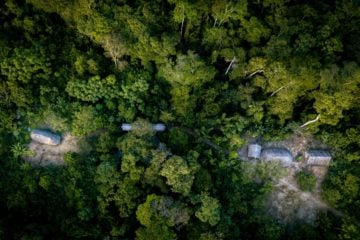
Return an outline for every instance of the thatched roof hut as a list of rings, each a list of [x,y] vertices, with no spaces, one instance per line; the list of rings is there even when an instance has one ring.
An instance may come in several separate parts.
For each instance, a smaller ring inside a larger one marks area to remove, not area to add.
[[[305,153],[305,157],[307,164],[312,165],[325,166],[329,165],[330,162],[332,158],[329,152],[325,150],[320,150],[312,149],[314,150],[310,150]]]
[[[262,149],[261,145],[254,143],[256,144],[249,144],[248,147],[248,158],[254,158],[256,159],[260,158],[261,152],[261,147]]]
[[[59,145],[61,141],[61,137],[58,135],[46,130],[34,129],[30,134],[31,139],[37,142],[44,144],[51,145],[55,145],[53,146]]]
[[[267,148],[269,149],[264,149],[261,153],[261,159],[265,161],[279,161],[283,167],[287,167],[290,166],[293,160],[293,158],[291,153],[289,150],[282,148]]]

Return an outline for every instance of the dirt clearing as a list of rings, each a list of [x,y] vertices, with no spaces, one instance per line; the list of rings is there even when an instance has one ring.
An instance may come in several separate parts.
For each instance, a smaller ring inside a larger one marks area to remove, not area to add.
[[[31,157],[27,157],[24,159],[34,165],[46,166],[49,165],[64,165],[64,154],[70,152],[80,152],[79,145],[79,139],[74,137],[69,134],[65,134],[62,139],[61,143],[56,146],[47,145],[39,143],[35,141],[31,141],[28,146],[29,150],[33,153]]]
[[[279,221],[285,223],[291,223],[300,220],[310,224],[312,224],[315,222],[317,214],[322,211],[329,211],[337,215],[342,215],[341,213],[330,207],[325,203],[315,194],[308,192],[302,192],[299,188],[286,178],[282,178],[282,179],[275,183],[275,190],[271,194],[266,204],[269,213],[273,216]]]
[[[328,149],[328,147],[317,140],[311,135],[304,133],[298,132],[281,141],[272,141],[260,143],[264,149],[275,148],[284,149],[288,149],[291,153],[294,159],[292,163],[286,168],[286,176],[278,180],[274,181],[274,189],[265,202],[265,209],[278,221],[287,224],[302,221],[311,224],[315,223],[318,213],[324,211],[329,211],[338,216],[342,216],[342,213],[332,208],[322,201],[320,196],[321,190],[321,185],[328,171],[328,166],[314,166],[307,164],[304,157],[304,153],[308,150],[313,148],[318,149]],[[296,181],[296,175],[303,171],[311,172],[316,178],[316,184],[314,188],[311,192],[305,192],[300,189]],[[239,158],[246,161],[250,160],[255,163],[261,160],[252,160],[247,157],[247,144],[240,149],[238,151]],[[256,142],[256,140],[251,138],[247,138],[247,143]]]

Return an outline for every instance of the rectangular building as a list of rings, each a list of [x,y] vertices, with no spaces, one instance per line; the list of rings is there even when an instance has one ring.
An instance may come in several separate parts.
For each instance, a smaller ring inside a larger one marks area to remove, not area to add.
[[[332,158],[329,152],[325,150],[318,150],[312,149],[314,150],[308,150],[305,154],[306,163],[310,165],[326,166],[329,165],[330,162]]]

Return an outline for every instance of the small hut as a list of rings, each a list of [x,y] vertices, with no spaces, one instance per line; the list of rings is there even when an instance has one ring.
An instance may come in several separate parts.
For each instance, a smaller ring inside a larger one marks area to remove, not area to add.
[[[132,125],[128,123],[124,123],[121,125],[121,129],[124,131],[131,131],[132,129]]]
[[[166,128],[165,124],[159,123],[155,124],[152,124],[151,126],[152,130],[157,132],[158,131],[165,131],[166,129]],[[128,123],[124,123],[121,125],[121,129],[124,131],[130,131],[134,130],[134,128],[132,124]]]
[[[260,144],[254,143],[256,144],[249,144],[248,147],[248,158],[252,158],[256,159],[260,158],[261,154],[261,148],[262,148]]]
[[[291,153],[289,150],[282,148],[267,148],[269,149],[264,149],[261,153],[261,159],[265,161],[279,161],[283,167],[289,167],[293,161],[293,158]]]
[[[61,141],[61,137],[58,135],[46,130],[34,129],[30,134],[31,139],[42,144],[52,145],[54,146],[59,145]]]
[[[329,152],[325,150],[320,150],[312,149],[314,150],[310,150],[305,153],[305,157],[307,164],[312,165],[325,166],[329,165],[330,162],[332,158]]]
[[[158,124],[153,124],[152,127],[154,131],[165,131],[166,127],[165,125],[161,123],[156,123]]]

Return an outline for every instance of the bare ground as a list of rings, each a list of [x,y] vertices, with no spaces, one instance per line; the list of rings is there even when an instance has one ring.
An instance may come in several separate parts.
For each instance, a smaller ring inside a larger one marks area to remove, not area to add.
[[[68,152],[80,152],[79,145],[79,139],[69,134],[65,134],[60,144],[56,146],[47,145],[39,143],[35,141],[31,141],[28,147],[32,151],[33,155],[24,159],[34,165],[46,166],[49,165],[64,165],[64,154]]]
[[[286,178],[283,178],[275,183],[275,190],[270,196],[267,202],[266,201],[266,206],[270,214],[274,216],[278,221],[285,223],[290,223],[299,220],[312,224],[316,219],[317,214],[322,211],[329,211],[335,215],[341,217],[344,215],[337,210],[329,206],[324,202],[315,194],[308,192],[304,192],[300,190],[297,186]]]
[[[270,195],[265,204],[267,211],[279,221],[285,223],[290,223],[299,220],[312,224],[316,219],[317,214],[322,211],[329,211],[338,216],[342,216],[342,213],[331,207],[321,200],[320,194],[321,190],[321,185],[327,173],[328,167],[326,166],[307,166],[303,156],[304,152],[311,148],[327,148],[327,146],[315,139],[311,135],[307,135],[299,132],[282,141],[266,142],[262,144],[263,148],[275,147],[288,149],[292,154],[294,158],[293,164],[287,168],[287,176],[275,182],[275,189]],[[295,177],[298,172],[305,170],[305,169],[312,172],[317,178],[316,186],[312,192],[303,192],[297,185]],[[239,149],[238,152],[239,158],[245,160],[249,160],[247,157],[247,145]],[[252,138],[246,138],[248,142],[253,142],[256,140]]]

